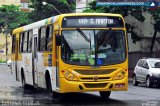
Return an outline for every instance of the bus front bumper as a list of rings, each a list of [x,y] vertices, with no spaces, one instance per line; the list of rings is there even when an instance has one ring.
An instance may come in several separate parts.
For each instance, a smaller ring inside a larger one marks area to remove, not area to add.
[[[59,81],[60,79],[60,93],[78,92],[83,92],[98,91],[127,91],[128,89],[128,78],[127,76],[125,77],[124,78],[120,80],[106,81],[89,82],[87,82],[73,81],[69,81],[64,78],[60,78]]]

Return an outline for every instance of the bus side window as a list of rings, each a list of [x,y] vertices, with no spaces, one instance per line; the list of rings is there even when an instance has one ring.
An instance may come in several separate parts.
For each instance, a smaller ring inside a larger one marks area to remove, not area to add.
[[[45,46],[46,32],[46,27],[42,27],[40,30],[39,39],[39,51],[45,51],[46,50]]]
[[[20,35],[20,52],[23,52],[23,47],[24,37],[24,33],[23,31]]]
[[[53,41],[52,42],[53,38],[53,26],[51,25],[49,25],[46,30],[46,45],[45,46],[47,51],[52,51],[52,47]]]
[[[38,31],[38,49],[37,47],[38,51],[40,51],[40,47],[41,39],[40,41],[41,35],[41,27]]]
[[[31,30],[29,31],[28,40],[28,46],[27,46],[28,48],[28,52],[31,52],[32,50],[32,41],[33,31]]]
[[[27,43],[28,35],[28,31],[24,33],[23,40],[23,52],[27,52]]]
[[[12,53],[15,54],[16,44],[16,35],[12,35]]]

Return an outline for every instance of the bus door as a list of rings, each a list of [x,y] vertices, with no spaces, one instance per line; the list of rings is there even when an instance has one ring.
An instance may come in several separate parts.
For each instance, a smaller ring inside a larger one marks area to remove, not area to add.
[[[33,32],[33,34],[32,43],[33,41],[32,45],[33,43],[32,48],[32,70],[33,80],[33,84],[36,88],[38,85],[38,75],[37,64],[38,58],[37,54],[38,42],[38,37],[37,39],[38,35],[38,29],[34,29]]]
[[[59,60],[58,62],[59,58],[58,59],[59,55],[59,45],[56,44],[55,50],[56,52],[56,87],[59,88]],[[55,36],[57,36],[54,38],[58,38],[56,37],[59,36],[59,32],[57,32],[59,31],[55,32]],[[59,41],[59,39],[56,39],[57,40]],[[56,40],[56,42],[57,42],[57,41]]]
[[[16,48],[15,53],[15,71],[16,77],[16,81],[19,81],[20,80],[19,75],[19,71],[17,66],[18,62],[17,64],[18,60],[18,44],[19,40],[18,42],[17,38],[15,44],[16,42],[15,46],[16,44],[15,50]]]

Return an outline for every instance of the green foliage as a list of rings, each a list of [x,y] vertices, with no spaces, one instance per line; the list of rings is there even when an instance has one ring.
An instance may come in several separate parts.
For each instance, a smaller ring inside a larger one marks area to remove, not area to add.
[[[0,60],[0,63],[6,63],[6,61]]]
[[[34,22],[37,21],[53,16],[60,14],[54,9],[54,7],[61,13],[68,13],[72,12],[75,7],[75,4],[69,4],[67,0],[31,0],[31,5],[29,6],[33,8],[33,10],[30,14],[29,16]],[[44,5],[41,3],[44,2],[49,3],[45,5]]]
[[[149,10],[147,11],[151,13],[153,17],[155,22],[154,26],[155,30],[158,30],[156,31],[160,32],[160,8],[155,9],[157,10]]]
[[[143,22],[144,22],[145,18],[142,14],[142,12],[148,10],[144,7],[133,7],[129,6],[131,7],[127,6],[96,6],[96,2],[98,1],[94,1],[89,4],[90,8],[91,9],[86,9],[82,12],[90,12],[94,13],[92,12],[103,13],[115,13],[120,14],[124,17],[128,16],[129,14],[136,18],[138,21]],[[133,30],[135,27],[131,25],[127,24],[127,29],[128,33],[131,33],[134,44],[136,41],[140,41],[141,39],[142,38],[133,31]]]
[[[7,33],[11,33],[12,30],[23,25],[27,24],[31,22],[32,21],[28,19],[28,13],[23,12],[19,10],[19,6],[11,5],[4,5],[0,7],[0,31],[1,33],[3,28],[4,33],[9,34]]]

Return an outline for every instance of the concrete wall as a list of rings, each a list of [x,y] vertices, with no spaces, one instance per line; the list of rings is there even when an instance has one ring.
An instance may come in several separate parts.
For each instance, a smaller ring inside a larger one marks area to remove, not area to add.
[[[142,39],[142,40],[135,43],[132,42],[131,36],[132,35],[128,34],[129,48],[129,52],[141,51],[142,52],[149,52],[151,44],[152,39],[154,32],[154,23],[155,23],[152,16],[150,16],[152,15],[146,12],[144,12],[143,15],[145,17],[145,21],[143,22],[141,22],[136,19],[130,15],[129,14],[126,18],[125,16],[125,22],[130,24],[134,26],[135,26],[134,32],[136,32]],[[160,45],[156,40],[153,51],[155,51],[160,50],[160,46],[158,45]],[[160,37],[160,33],[157,33],[157,39],[159,39]]]

